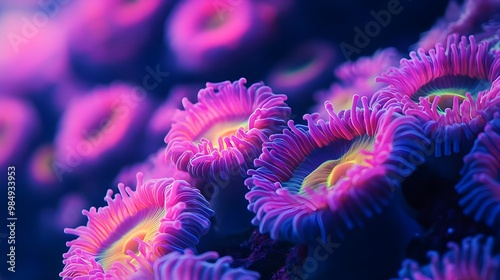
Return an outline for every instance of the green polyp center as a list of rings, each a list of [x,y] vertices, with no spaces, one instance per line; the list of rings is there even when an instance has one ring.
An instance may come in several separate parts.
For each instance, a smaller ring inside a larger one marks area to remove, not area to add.
[[[441,97],[440,98],[437,104],[437,108],[438,108],[440,112],[445,112],[446,108],[452,109],[454,100],[456,97],[458,100],[458,104],[461,104],[465,98],[465,92],[462,96],[462,94],[450,93],[442,93],[444,94],[437,95],[433,95],[429,96],[429,102],[433,102],[436,97],[437,96]]]
[[[368,166],[367,159],[372,156],[363,152],[366,151],[372,151],[373,147],[373,137],[362,137],[353,141],[352,145],[339,157],[335,159],[327,160],[322,163],[303,180],[300,188],[299,193],[303,193],[306,187],[315,189],[321,186],[325,186],[329,189],[333,189],[338,182],[348,177],[348,171],[354,167],[359,165]]]
[[[301,73],[305,71],[314,65],[315,61],[309,57],[305,55],[300,56],[302,57],[297,58],[291,63],[290,64],[284,75],[289,76],[294,76]]]
[[[479,92],[489,89],[491,85],[490,81],[464,76],[460,76],[449,75],[440,77],[433,80],[423,86],[414,94],[410,97],[414,102],[419,103],[420,97],[427,98],[431,104],[438,95],[440,99],[437,105],[438,110],[442,113],[448,108],[453,109],[453,103],[455,98],[458,98],[458,105],[460,105],[466,97],[467,93],[470,93],[473,99],[477,98]]]
[[[203,138],[207,139],[213,144],[214,148],[221,150],[227,148],[224,141],[222,146],[219,145],[219,138],[225,138],[229,137],[233,135],[241,128],[248,131],[248,123],[247,119],[243,119],[245,120],[240,120],[226,121],[212,125],[208,130],[199,137],[199,141]]]

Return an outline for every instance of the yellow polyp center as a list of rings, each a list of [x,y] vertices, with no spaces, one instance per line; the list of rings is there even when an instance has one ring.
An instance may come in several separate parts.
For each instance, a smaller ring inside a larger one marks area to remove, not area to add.
[[[222,138],[230,137],[230,136],[235,134],[238,129],[239,128],[228,128],[224,130],[223,130],[218,133],[220,135],[217,137]]]
[[[145,236],[146,238],[147,232],[145,231],[141,231],[139,232],[138,232],[134,235],[129,238],[129,239],[125,241],[122,252],[125,254],[129,251],[131,251],[136,254],[140,253],[139,252],[139,243],[137,240],[137,239],[144,240]]]
[[[327,186],[331,186],[330,181],[331,183],[330,177],[333,170],[335,169],[339,162],[339,160],[329,160],[331,161],[327,161],[322,164],[315,170],[308,175],[303,181],[302,186],[309,186],[311,187],[318,186],[325,183],[325,179],[323,178],[328,178],[326,184],[327,182]]]
[[[331,171],[331,172],[328,177],[327,182],[327,186],[331,187],[332,186],[341,178],[345,176],[346,176],[348,170],[353,167],[356,163],[361,165],[361,162],[357,163],[356,161],[350,161],[342,163],[341,163],[335,166]]]
[[[97,255],[97,261],[101,264],[104,270],[109,269],[114,263],[123,263],[128,260],[131,261],[132,265],[139,266],[139,265],[127,252],[131,251],[133,253],[140,256],[140,240],[145,243],[152,241],[157,234],[161,223],[161,219],[165,216],[165,210],[161,207],[153,209],[147,209],[140,212],[135,216],[123,221],[122,225],[118,227],[110,238],[114,241]],[[120,235],[123,227],[130,227],[129,223],[137,223],[125,232],[126,233]],[[135,221],[131,221],[132,218]]]
[[[237,131],[241,128],[248,131],[248,123],[246,119],[243,121],[228,121],[221,123],[215,124],[200,137],[200,139],[204,138],[208,140],[213,144],[214,148],[221,150],[227,148],[226,142],[222,141],[222,147],[219,143],[219,139],[223,139],[231,136],[236,134]]]
[[[299,193],[303,193],[306,187],[314,189],[324,185],[329,189],[333,189],[338,182],[346,177],[349,170],[358,165],[369,166],[366,160],[373,156],[363,153],[363,151],[371,151],[373,147],[373,138],[364,138],[354,142],[347,152],[338,159],[328,160],[323,163],[312,172],[303,180]]]
[[[336,112],[343,110],[351,109],[352,107],[352,98],[356,92],[352,91],[346,91],[340,93],[332,99],[330,101],[332,104]]]
[[[44,173],[49,174],[52,172],[53,172],[52,165],[54,162],[54,153],[52,149],[51,149],[43,152],[41,162],[41,167]]]

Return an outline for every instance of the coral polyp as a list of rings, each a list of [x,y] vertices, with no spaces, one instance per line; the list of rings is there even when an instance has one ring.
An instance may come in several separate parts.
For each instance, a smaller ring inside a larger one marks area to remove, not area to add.
[[[168,19],[165,39],[175,55],[173,59],[177,60],[178,67],[189,71],[207,72],[235,60],[242,59],[235,54],[239,53],[246,53],[262,44],[271,30],[269,26],[275,19],[277,12],[275,8],[265,2],[242,0],[237,3],[211,2],[200,0],[189,0],[181,3],[174,9],[172,17]]]
[[[425,133],[435,141],[435,155],[458,153],[463,145],[473,141],[474,137],[481,131],[488,118],[482,114],[497,102],[496,98],[500,91],[500,86],[497,80],[500,74],[500,58],[488,52],[489,44],[486,40],[477,44],[473,36],[467,37],[454,34],[448,37],[446,47],[438,43],[434,49],[427,51],[422,49],[410,53],[410,59],[402,59],[400,68],[391,68],[376,79],[390,85],[376,93],[375,101],[386,106],[399,106],[404,113],[417,116],[423,123]]]
[[[71,21],[69,26],[68,43],[71,48],[72,59],[79,64],[95,71],[102,71],[103,67],[122,66],[124,62],[129,62],[143,55],[139,50],[147,48],[152,37],[158,33],[170,1],[162,1],[158,0],[125,2],[119,1],[111,1],[104,3],[97,1],[92,0],[76,3],[70,7],[71,14],[78,12],[80,16]],[[130,41],[131,36],[136,39]],[[87,36],[78,36],[83,33]]]
[[[82,174],[87,171],[96,169],[116,160],[126,158],[132,154],[132,150],[126,154],[119,152],[123,148],[130,149],[137,140],[143,124],[149,116],[150,104],[138,87],[133,87],[126,84],[116,83],[106,87],[100,87],[95,89],[89,94],[74,100],[60,121],[60,127],[56,139],[55,163],[60,171],[57,173],[69,173]]]
[[[33,187],[34,191],[44,193],[44,192],[49,193],[55,190],[56,183],[58,179],[55,172],[53,171],[52,166],[54,158],[54,152],[55,150],[53,146],[48,144],[44,144],[37,148],[37,149],[32,155],[29,162],[29,177],[30,185]]]
[[[489,226],[498,230],[500,223],[500,150],[498,146],[500,142],[500,114],[498,111],[494,117],[486,126],[483,132],[477,138],[471,151],[464,158],[464,165],[461,171],[463,176],[460,182],[455,187],[457,191],[461,196],[460,204],[463,206],[465,214],[473,216],[476,221],[485,223]]]
[[[443,279],[472,280],[492,280],[499,279],[500,275],[500,255],[493,255],[494,240],[492,236],[485,239],[482,235],[462,239],[461,246],[453,242],[448,243],[449,251],[442,255],[435,251],[431,251],[427,254],[431,261],[429,265],[422,267],[414,260],[405,260],[399,274],[400,279],[409,280]]]
[[[246,176],[246,170],[252,166],[252,162],[260,153],[263,143],[267,141],[269,136],[280,131],[284,128],[291,112],[290,108],[285,104],[286,95],[274,94],[270,88],[260,83],[253,84],[249,88],[245,87],[246,79],[243,78],[236,82],[207,83],[207,87],[199,91],[197,103],[193,104],[186,99],[183,99],[184,111],[177,115],[171,129],[164,140],[167,144],[166,155],[181,170],[189,172],[193,177],[211,180],[227,179],[231,176],[237,175]]]
[[[69,251],[63,255],[65,267],[60,275],[63,279],[78,279],[83,276],[92,279],[127,279],[144,262],[153,260],[173,251],[181,251],[188,248],[194,250],[200,236],[206,233],[210,226],[209,218],[213,215],[213,211],[208,208],[208,203],[199,192],[184,181],[177,181],[173,179],[159,179],[142,182],[142,174],[138,173],[138,187],[134,191],[120,183],[118,187],[120,193],[112,197],[113,192],[109,190],[105,199],[108,205],[102,208],[97,209],[93,207],[88,211],[84,210],[83,214],[89,218],[87,226],[82,226],[75,229],[65,229],[65,233],[77,235],[78,238],[67,243]]]
[[[354,105],[359,97],[355,96],[351,110],[334,113],[331,104],[327,102],[328,122],[310,115],[303,116],[307,121],[307,126],[295,125],[289,121],[289,129],[270,137],[271,142],[265,143],[263,153],[255,162],[256,169],[251,169],[248,173],[251,177],[244,182],[251,190],[246,196],[250,203],[248,208],[256,214],[253,222],[264,233],[270,232],[271,238],[306,244],[314,241],[318,236],[324,239],[329,235],[342,239],[348,231],[354,227],[363,225],[363,221],[382,211],[393,195],[393,191],[423,160],[418,151],[428,142],[412,117],[404,117],[395,113],[391,110],[370,109],[366,96],[362,101],[363,107],[359,108]],[[408,152],[410,148],[415,151],[412,162]]]
[[[308,92],[329,79],[331,70],[330,70],[338,59],[338,55],[333,51],[334,47],[324,42],[318,41],[311,41],[303,44],[296,48],[273,68],[267,78],[270,86],[277,92],[282,92],[290,96],[292,100],[296,99],[300,100],[307,96],[302,94]]]

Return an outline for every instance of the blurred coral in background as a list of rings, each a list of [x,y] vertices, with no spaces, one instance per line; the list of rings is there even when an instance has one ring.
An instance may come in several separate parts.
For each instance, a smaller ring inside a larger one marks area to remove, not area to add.
[[[368,1],[222,0],[40,0],[0,1],[0,169],[1,187],[0,279],[9,279],[377,279],[433,279],[496,280],[500,278],[500,0],[429,1],[393,0]]]

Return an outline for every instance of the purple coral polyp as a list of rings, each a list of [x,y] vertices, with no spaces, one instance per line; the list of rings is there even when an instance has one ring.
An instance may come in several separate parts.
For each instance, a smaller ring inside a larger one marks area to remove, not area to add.
[[[477,138],[471,151],[464,158],[464,165],[461,172],[463,176],[461,180],[455,187],[457,191],[461,196],[460,205],[462,204],[464,213],[468,215],[473,216],[476,221],[485,223],[493,228],[498,230],[500,226],[500,152],[498,145],[500,142],[500,113],[497,112],[494,117],[486,126],[484,131]]]
[[[337,238],[343,238],[348,230],[363,225],[363,220],[381,212],[393,195],[393,188],[399,187],[399,183],[412,173],[423,160],[421,149],[426,145],[427,140],[413,117],[403,116],[378,107],[369,108],[367,98],[362,99],[363,108],[355,107],[359,97],[355,96],[351,110],[334,113],[330,102],[326,105],[329,116],[328,122],[306,114],[307,126],[295,125],[290,120],[289,129],[270,137],[271,142],[265,143],[262,155],[255,161],[256,169],[251,169],[248,173],[251,177],[244,182],[251,190],[246,196],[250,203],[248,209],[257,214],[252,222],[257,225],[262,233],[270,232],[271,238],[299,243],[311,243],[318,237],[325,239],[328,233]],[[306,177],[316,172],[319,176],[311,181]],[[324,165],[334,163],[325,173]],[[332,181],[331,176],[338,178]]]
[[[447,243],[450,250],[441,257],[437,251],[431,251],[427,254],[431,261],[429,265],[422,267],[415,261],[410,259],[404,261],[399,274],[400,279],[409,280],[431,279],[488,280],[492,280],[499,279],[500,275],[500,255],[496,255],[492,256],[494,241],[492,237],[485,238],[481,235],[463,239],[461,246],[453,242]]]
[[[261,152],[262,144],[267,141],[270,135],[279,132],[285,127],[291,111],[285,102],[287,96],[279,94],[274,94],[270,88],[261,83],[252,84],[249,88],[245,87],[246,79],[242,78],[235,82],[207,83],[207,87],[199,91],[197,103],[193,104],[186,99],[183,99],[184,111],[177,115],[171,129],[164,140],[167,144],[166,155],[181,170],[189,172],[193,177],[202,178],[210,180],[225,179],[235,175],[245,176],[253,161]]]

